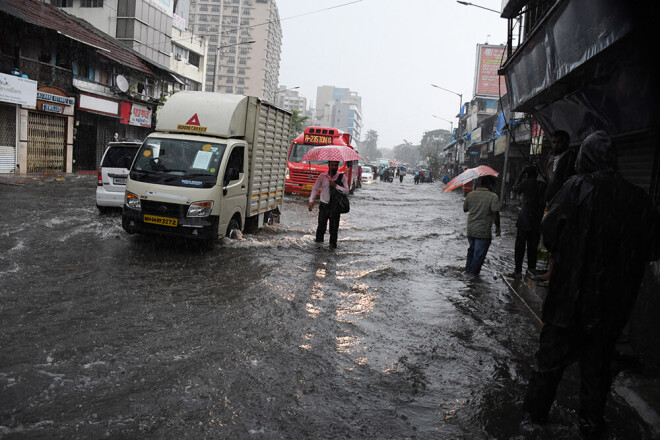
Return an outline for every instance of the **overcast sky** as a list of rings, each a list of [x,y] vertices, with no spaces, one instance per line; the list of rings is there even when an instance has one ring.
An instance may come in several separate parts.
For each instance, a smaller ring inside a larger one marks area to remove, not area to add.
[[[279,83],[288,87],[300,86],[299,93],[308,99],[308,103],[315,102],[317,86],[328,85],[350,89],[362,96],[363,136],[371,128],[379,133],[379,148],[390,148],[407,140],[417,145],[425,131],[441,128],[449,130],[451,124],[432,116],[454,121],[456,127],[459,99],[457,95],[431,87],[431,83],[462,94],[464,102],[473,97],[476,48],[477,43],[502,44],[506,42],[507,22],[496,13],[471,6],[460,5],[454,0],[365,0],[338,8],[298,17],[303,14],[347,3],[352,0],[277,0],[282,25],[283,39]],[[497,10],[501,9],[501,0],[473,0],[472,3]]]

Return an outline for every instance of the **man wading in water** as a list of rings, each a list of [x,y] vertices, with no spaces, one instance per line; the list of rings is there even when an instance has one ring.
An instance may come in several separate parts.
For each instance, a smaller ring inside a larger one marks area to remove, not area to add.
[[[335,161],[330,161],[328,171],[319,175],[315,183],[309,198],[308,209],[312,211],[315,198],[320,191],[320,200],[317,231],[316,232],[316,242],[321,244],[324,240],[324,236],[327,228],[328,219],[330,223],[330,249],[335,249],[337,246],[337,239],[340,220],[340,214],[334,210],[330,204],[330,187],[347,195],[349,192],[346,175],[342,174],[337,176],[339,162]]]

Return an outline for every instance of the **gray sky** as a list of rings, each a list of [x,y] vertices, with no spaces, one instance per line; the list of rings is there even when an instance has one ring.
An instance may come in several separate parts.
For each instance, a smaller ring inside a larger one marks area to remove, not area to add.
[[[460,5],[454,0],[368,0],[338,8],[294,18],[299,15],[346,3],[352,0],[277,0],[283,31],[283,41],[279,83],[288,87],[300,86],[299,92],[311,102],[316,100],[316,86],[329,85],[348,88],[362,96],[363,138],[367,130],[374,129],[379,133],[379,148],[390,148],[407,140],[417,145],[425,131],[441,128],[449,130],[450,124],[431,115],[454,121],[456,127],[459,99],[457,95],[431,87],[431,83],[462,94],[464,102],[473,96],[476,47],[477,43],[505,44],[507,22],[496,13],[471,6]],[[476,4],[499,11],[502,0],[472,0]]]

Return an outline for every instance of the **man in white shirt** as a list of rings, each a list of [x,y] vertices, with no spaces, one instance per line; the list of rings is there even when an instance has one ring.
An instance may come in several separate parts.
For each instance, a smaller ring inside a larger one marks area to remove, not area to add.
[[[309,198],[308,209],[312,211],[315,198],[320,190],[320,200],[318,222],[315,242],[320,243],[324,242],[324,237],[327,227],[328,219],[330,222],[330,248],[334,250],[337,246],[337,238],[340,219],[340,214],[332,210],[330,205],[331,187],[345,194],[349,193],[346,175],[342,174],[340,180],[337,173],[339,162],[331,160],[328,164],[329,168],[327,172],[320,174],[315,183]]]

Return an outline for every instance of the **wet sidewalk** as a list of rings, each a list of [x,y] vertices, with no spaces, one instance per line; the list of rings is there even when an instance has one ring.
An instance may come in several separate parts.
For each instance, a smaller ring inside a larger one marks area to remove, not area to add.
[[[26,174],[4,173],[0,173],[0,185],[23,185],[33,183],[56,181],[63,181],[96,174],[98,171],[92,170],[90,171],[79,171],[72,173],[66,173],[62,172],[58,173],[30,173]]]
[[[616,377],[612,389],[613,398],[626,403],[639,417],[646,425],[653,438],[660,438],[660,377],[652,377],[641,374],[634,366],[628,367],[624,365]],[[545,297],[547,288],[537,286],[534,281],[527,279],[515,279],[508,277],[503,277],[511,292],[527,311],[530,317],[536,321],[540,331],[541,323],[541,310],[543,301]],[[622,359],[634,357],[632,350],[626,343],[620,341],[616,349],[617,358]]]

